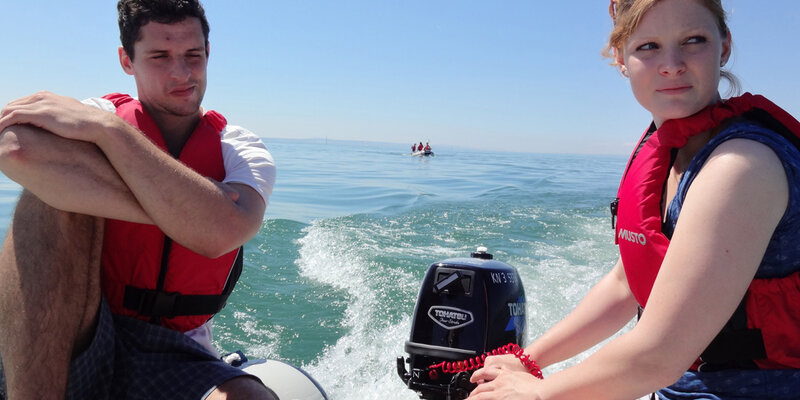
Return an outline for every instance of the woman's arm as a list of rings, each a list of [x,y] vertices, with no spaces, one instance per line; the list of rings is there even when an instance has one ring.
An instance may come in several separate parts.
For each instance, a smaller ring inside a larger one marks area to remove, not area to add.
[[[526,348],[525,352],[542,368],[570,358],[588,349],[617,332],[636,315],[638,305],[628,285],[621,259],[618,260],[613,269],[594,286],[574,310]],[[485,361],[486,368],[503,368],[514,371],[528,371],[515,355],[489,356]],[[479,382],[482,373],[474,373],[472,382]]]
[[[485,373],[485,379],[494,381],[481,385],[473,392],[474,398],[481,399],[498,398],[500,394],[518,393],[510,398],[555,399],[591,398],[596,399],[636,398],[675,382],[717,334],[739,304],[759,265],[770,239],[788,204],[788,186],[783,166],[774,152],[765,145],[747,140],[730,140],[717,148],[699,173],[687,194],[675,232],[650,296],[645,313],[634,329],[609,343],[583,362],[540,381],[521,375],[491,370]]]
[[[570,358],[588,349],[617,332],[636,315],[638,304],[629,289],[621,259],[618,260],[613,269],[594,286],[574,310],[526,348],[525,352],[542,368]],[[489,356],[485,362],[486,368],[502,368],[515,371],[527,371],[515,356],[511,355]],[[481,379],[481,373],[476,372],[471,381],[476,382]]]
[[[538,364],[543,367],[568,359],[588,349],[617,332],[636,315],[638,305],[629,288],[622,263],[621,258],[613,268],[601,281],[596,284],[574,310],[566,317],[526,348],[526,352],[536,359]]]

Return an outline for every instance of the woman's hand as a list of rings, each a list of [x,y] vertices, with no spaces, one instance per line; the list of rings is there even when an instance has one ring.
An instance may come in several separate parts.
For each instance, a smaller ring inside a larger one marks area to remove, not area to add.
[[[537,388],[542,382],[527,371],[510,370],[501,365],[496,365],[491,367],[487,366],[475,371],[472,376],[471,381],[479,383],[478,387],[473,391],[468,398],[476,400],[499,399],[507,400],[518,399],[534,400],[539,398],[536,392]]]
[[[479,378],[476,378],[476,375],[481,376],[476,372],[483,370],[490,369],[503,369],[508,371],[529,372],[516,356],[511,354],[490,356],[485,359],[484,363],[484,367],[475,372],[470,379],[470,382],[477,383]]]

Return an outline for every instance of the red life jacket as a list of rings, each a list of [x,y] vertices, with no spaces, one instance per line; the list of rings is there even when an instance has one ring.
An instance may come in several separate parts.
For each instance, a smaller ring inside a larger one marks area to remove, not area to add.
[[[662,199],[674,152],[684,146],[691,136],[714,129],[730,118],[739,117],[754,120],[796,142],[800,132],[800,123],[789,114],[762,96],[747,93],[709,107],[690,117],[666,121],[657,131],[652,127],[643,136],[629,161],[618,192],[618,197],[612,205],[612,215],[616,216],[616,237],[629,286],[640,305],[644,308],[670,242],[662,230]],[[800,274],[793,273],[786,277],[769,279],[753,279],[739,309],[701,357],[702,361],[720,366],[753,367],[768,369],[800,368]]]
[[[200,326],[223,307],[241,271],[242,249],[235,250],[215,259],[206,258],[172,241],[157,226],[106,219],[102,261],[102,289],[113,313],[151,321],[172,329],[184,332]],[[220,133],[227,123],[223,116],[213,111],[207,111],[183,147],[178,160],[202,175],[221,182],[225,176],[221,148]],[[156,123],[147,113],[140,102],[125,94],[110,94],[104,97],[116,106],[116,114],[137,128],[163,150],[167,151],[166,144]]]

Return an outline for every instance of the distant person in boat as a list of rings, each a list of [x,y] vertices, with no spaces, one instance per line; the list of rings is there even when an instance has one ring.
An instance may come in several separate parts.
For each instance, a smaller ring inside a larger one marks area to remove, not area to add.
[[[417,147],[417,151],[422,151],[423,149],[423,144],[424,143],[420,142]]]
[[[614,24],[607,52],[624,77],[628,78],[635,98],[653,117],[649,133],[630,163],[613,206],[620,258],[608,275],[595,285],[574,311],[524,349],[543,368],[579,354],[615,334],[642,310],[641,317],[632,330],[612,339],[584,361],[539,380],[527,373],[515,356],[490,357],[470,378],[479,384],[470,399],[636,399],[655,391],[657,399],[797,399],[800,392],[800,213],[800,152],[792,141],[800,132],[800,122],[764,97],[747,94],[723,100],[717,90],[722,77],[728,79],[734,92],[739,87],[724,68],[731,54],[732,41],[721,0],[617,0],[609,5]]]
[[[430,151],[431,149],[431,147],[427,141],[426,144],[424,148],[425,151]]]
[[[9,399],[101,399],[146,398],[269,399],[275,396],[259,380],[220,361],[211,343],[210,317],[221,309],[241,270],[241,246],[258,232],[275,178],[274,159],[254,133],[228,123],[220,114],[202,109],[209,53],[208,23],[202,6],[195,0],[120,0],[118,6],[121,42],[119,61],[123,70],[135,79],[139,100],[118,93],[81,102],[44,91],[9,103],[0,113],[0,170],[24,187],[0,255],[0,350]]]

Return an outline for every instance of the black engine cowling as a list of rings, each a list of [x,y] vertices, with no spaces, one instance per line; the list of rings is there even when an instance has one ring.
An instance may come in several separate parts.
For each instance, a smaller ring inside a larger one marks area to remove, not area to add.
[[[432,264],[425,275],[414,312],[410,338],[405,344],[405,350],[409,355],[407,360],[400,356],[397,361],[398,373],[410,389],[414,390],[424,399],[464,399],[474,386],[468,382],[471,372],[447,373],[429,367],[443,361],[458,361],[476,357],[510,343],[522,346],[525,339],[525,294],[518,272],[513,266],[495,260],[484,248],[479,248],[468,258],[453,258]]]

